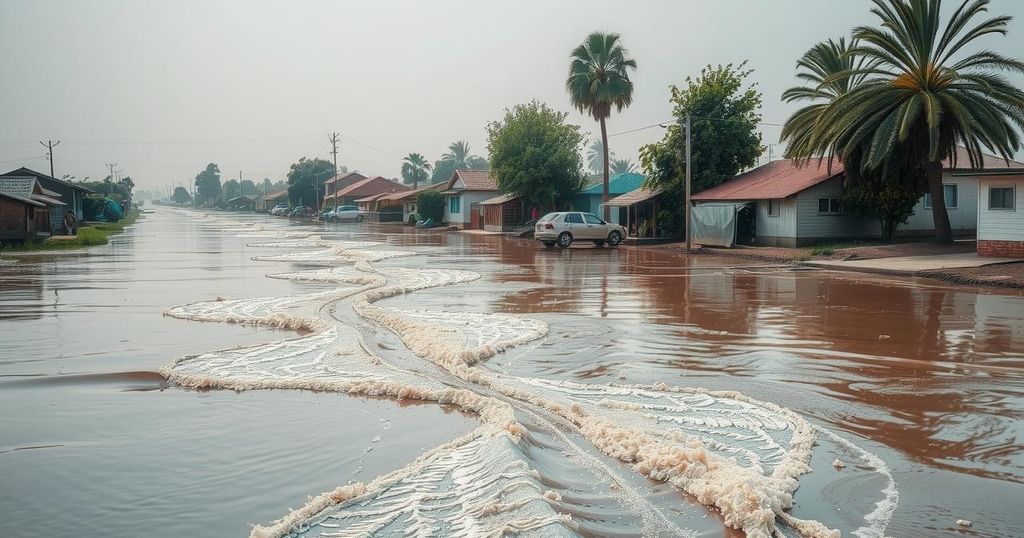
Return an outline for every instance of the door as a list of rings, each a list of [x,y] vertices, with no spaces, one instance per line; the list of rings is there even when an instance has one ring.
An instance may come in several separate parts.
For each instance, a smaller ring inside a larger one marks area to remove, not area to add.
[[[582,218],[582,214],[573,212],[574,213],[567,213],[564,218],[568,230],[572,235],[575,240],[583,240],[592,238],[588,234],[588,229]]]
[[[588,237],[590,239],[598,240],[605,239],[607,232],[607,225],[603,220],[592,214],[587,213],[582,215],[586,224]]]

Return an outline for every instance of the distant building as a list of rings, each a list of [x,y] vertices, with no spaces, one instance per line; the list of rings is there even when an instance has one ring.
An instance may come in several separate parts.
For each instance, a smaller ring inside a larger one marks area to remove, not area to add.
[[[496,180],[490,176],[488,171],[460,169],[454,171],[445,190],[441,192],[445,199],[445,206],[444,221],[461,228],[476,229],[483,229],[483,215],[480,203],[498,195]]]
[[[381,222],[387,222],[393,220],[383,214],[393,210],[397,214],[400,208],[402,222],[407,222],[410,216],[417,213],[417,198],[420,193],[431,191],[440,191],[447,187],[447,181],[426,185],[422,185],[412,190],[386,194],[377,199],[378,209],[382,214]]]
[[[523,225],[525,218],[524,200],[520,197],[509,195],[501,195],[479,203],[484,212],[483,219],[483,228],[488,231],[508,232]]]
[[[392,193],[408,191],[410,187],[382,177],[378,176],[373,178],[364,178],[336,191],[332,199],[335,205],[355,205],[357,200],[364,199],[387,193]]]
[[[3,198],[0,208],[0,230],[0,239],[17,242],[37,240],[67,231],[64,218],[66,204],[61,200],[58,193],[43,188],[36,178],[31,176],[23,177],[0,176],[0,194]]]
[[[579,193],[570,198],[570,205],[562,209],[576,211],[589,212],[603,218],[603,211],[601,207],[603,200],[603,177],[592,184]],[[609,178],[609,197],[613,198],[641,188],[646,176],[630,172],[615,175]],[[624,216],[620,219],[617,211],[612,211],[611,221],[624,225]]]
[[[70,182],[54,178],[45,174],[24,167],[1,175],[0,177],[34,177],[39,183],[42,188],[58,194],[61,201],[66,204],[65,209],[72,211],[78,221],[84,220],[84,200],[87,195],[93,193],[90,189]]]
[[[367,177],[356,172],[347,172],[349,173],[339,174],[327,180],[324,184],[324,190],[325,192],[322,207],[335,207],[343,204],[338,202],[337,197],[337,192],[356,183],[367,179]]]

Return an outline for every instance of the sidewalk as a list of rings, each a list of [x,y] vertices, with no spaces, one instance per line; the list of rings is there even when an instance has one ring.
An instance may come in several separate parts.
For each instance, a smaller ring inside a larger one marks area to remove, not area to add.
[[[982,257],[973,252],[963,254],[951,254],[911,256],[869,259],[806,261],[803,265],[821,268],[886,274],[915,275],[922,272],[929,272],[953,269],[974,268],[996,264],[1001,264],[1024,261],[1022,258],[998,258]]]

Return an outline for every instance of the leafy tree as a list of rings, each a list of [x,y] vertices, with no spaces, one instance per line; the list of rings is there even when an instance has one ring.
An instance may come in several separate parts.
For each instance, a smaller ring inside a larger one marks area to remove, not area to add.
[[[487,160],[482,157],[470,154],[470,148],[469,143],[463,140],[459,140],[449,145],[449,151],[443,155],[433,166],[434,171],[431,177],[431,182],[435,182],[446,181],[450,179],[456,169],[488,170],[489,166]]]
[[[194,184],[196,188],[196,202],[201,205],[214,203],[218,201],[222,193],[222,188],[220,178],[220,171],[218,167],[215,163],[209,163],[205,169],[196,175]]]
[[[118,200],[125,199],[129,196],[129,192],[127,186],[119,182],[117,183],[111,181],[111,176],[108,175],[106,178],[100,181],[88,181],[88,179],[81,181],[76,181],[75,184],[80,185],[89,189],[102,196],[117,197]]]
[[[309,159],[303,157],[296,163],[292,164],[287,176],[287,184],[289,200],[292,205],[303,205],[313,207],[319,207],[319,200],[323,199],[324,191],[323,184],[331,177],[335,175],[335,168],[331,162],[319,158]]]
[[[564,123],[568,113],[556,111],[535,100],[527,104],[518,105],[505,113],[503,120],[490,122],[487,127],[491,173],[496,180],[500,192],[524,197],[528,200],[541,203],[552,201],[553,208],[555,198],[572,194],[581,190],[585,180],[579,149],[584,139],[578,126]]]
[[[240,185],[240,195],[256,195],[260,194],[255,183],[251,180],[243,180]]]
[[[862,26],[854,29],[853,37],[862,43],[849,53],[863,57],[868,65],[849,71],[849,75],[864,78],[851,89],[831,102],[817,122],[805,128],[816,142],[811,148],[817,151],[832,150],[846,161],[848,171],[853,163],[866,173],[889,177],[889,170],[923,170],[931,196],[937,241],[953,241],[942,187],[942,160],[956,163],[958,144],[965,147],[971,167],[983,168],[983,147],[1009,160],[1022,145],[1019,129],[1024,128],[1024,92],[1009,82],[1000,72],[1024,72],[1024,63],[987,50],[956,56],[980,38],[992,34],[1005,35],[1010,16],[997,16],[976,21],[986,12],[989,0],[964,0],[943,25],[940,0],[874,0],[872,12],[880,19],[881,27]],[[810,157],[804,152],[796,156]]]
[[[175,188],[171,197],[172,201],[173,201],[179,204],[187,204],[192,201],[192,197],[188,190],[181,186]]]
[[[415,190],[420,182],[425,182],[430,176],[431,165],[424,156],[418,153],[410,153],[403,161],[401,171],[403,179],[406,184],[412,184]]]
[[[594,140],[588,148],[587,153],[587,163],[588,171],[593,174],[601,174],[603,170],[604,156],[604,143],[600,140]],[[609,152],[609,158],[614,157],[614,152]]]
[[[899,225],[906,223],[910,216],[914,214],[913,209],[920,198],[920,186],[906,181],[859,181],[861,182],[846,184],[842,194],[843,209],[849,214],[878,220],[881,228],[881,237],[884,242],[891,241]]]
[[[636,165],[629,159],[613,159],[611,162],[611,174],[613,176],[625,173],[633,173],[636,169]]]
[[[427,190],[418,194],[416,202],[417,212],[422,219],[433,219],[434,224],[442,222],[444,215],[444,200],[440,193],[435,190]]]
[[[614,107],[618,112],[632,103],[633,85],[628,72],[636,70],[636,62],[628,56],[628,51],[619,43],[620,35],[612,33],[593,32],[571,53],[569,72],[566,82],[566,86],[572,105],[581,112],[587,112],[600,123],[603,149],[603,202],[608,203],[609,158],[606,121]],[[605,205],[605,220],[609,218],[610,210],[609,206]]]
[[[223,183],[222,188],[224,200],[229,200],[239,196],[240,191],[239,188],[239,181],[232,179]]]
[[[279,190],[281,189],[275,189],[272,181],[268,178],[264,178],[262,181],[262,194],[268,194],[273,191]]]
[[[758,128],[762,97],[753,84],[746,85],[746,80],[752,71],[745,69],[745,62],[735,66],[731,64],[705,67],[696,79],[687,76],[685,87],[670,86],[671,100],[677,121],[670,125],[661,141],[640,147],[640,161],[647,176],[645,185],[667,191],[672,199],[682,201],[685,195],[685,120],[687,113],[691,113],[691,157],[693,164],[691,175],[693,193],[718,185],[754,165],[764,149]]]

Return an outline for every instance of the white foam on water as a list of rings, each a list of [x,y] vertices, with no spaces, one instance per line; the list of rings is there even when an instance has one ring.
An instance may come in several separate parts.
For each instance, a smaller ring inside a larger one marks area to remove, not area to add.
[[[784,525],[804,536],[832,538],[839,534],[821,523],[796,519],[788,513],[800,475],[808,472],[817,430],[792,410],[737,394],[666,386],[596,385],[508,376],[472,366],[496,353],[544,337],[548,326],[541,321],[504,314],[429,311],[390,308],[377,302],[415,290],[472,281],[480,274],[447,269],[375,268],[369,262],[412,252],[331,248],[323,250],[259,257],[253,259],[330,265],[321,270],[273,274],[274,278],[359,285],[302,296],[203,302],[169,309],[167,315],[192,319],[301,327],[318,331],[303,337],[179,359],[162,371],[170,380],[187,387],[260,388],[298,388],[429,400],[454,404],[481,415],[482,425],[470,434],[431,451],[408,466],[366,484],[351,484],[321,495],[267,527],[254,528],[253,536],[318,533],[323,536],[359,536],[373,533],[421,535],[481,535],[570,533],[571,519],[552,510],[559,498],[543,489],[515,444],[524,428],[516,420],[511,407],[526,405],[557,415],[607,455],[619,459],[649,478],[667,482],[720,512],[724,523],[756,538],[777,536]],[[468,385],[452,389],[436,380],[386,363],[365,349],[356,330],[321,313],[345,298],[357,315],[392,330],[413,353],[443,367]],[[866,525],[853,533],[862,537],[882,535],[899,495],[883,461],[843,440],[843,444],[890,481],[874,511],[865,516]],[[502,399],[477,394],[474,385],[499,392]]]

